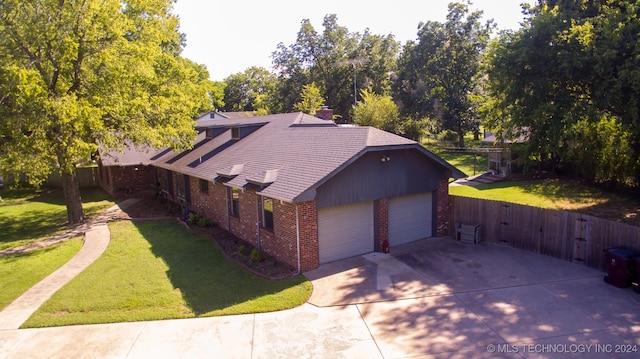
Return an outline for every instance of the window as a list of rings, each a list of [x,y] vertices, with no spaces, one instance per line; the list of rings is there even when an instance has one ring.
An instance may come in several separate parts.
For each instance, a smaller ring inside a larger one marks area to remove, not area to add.
[[[273,215],[274,204],[273,203],[273,199],[269,198],[263,197],[262,203],[263,215],[263,227],[270,230],[273,230],[274,226]]]
[[[232,128],[231,129],[231,137],[236,140],[240,138],[240,133],[239,128],[234,128],[236,127]]]
[[[206,180],[201,179],[199,180],[199,184],[200,192],[203,193],[208,194],[209,190],[209,185],[208,187],[209,182]]]
[[[231,202],[230,214],[234,216],[239,217],[239,198],[240,190],[235,188],[230,189],[231,196],[230,194]]]
[[[158,172],[158,179],[162,191],[168,192],[169,188],[169,184],[168,179],[169,173],[168,171],[164,169],[160,169]]]
[[[185,178],[183,174],[177,173],[176,174],[176,186],[177,196],[184,199],[185,197]]]

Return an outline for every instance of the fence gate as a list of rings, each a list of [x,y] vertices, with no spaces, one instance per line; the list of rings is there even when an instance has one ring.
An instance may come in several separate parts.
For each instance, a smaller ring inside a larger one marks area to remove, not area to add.
[[[574,244],[572,261],[583,264],[585,263],[587,256],[587,238],[588,222],[587,218],[583,217],[581,214],[576,217],[575,228],[575,237]]]

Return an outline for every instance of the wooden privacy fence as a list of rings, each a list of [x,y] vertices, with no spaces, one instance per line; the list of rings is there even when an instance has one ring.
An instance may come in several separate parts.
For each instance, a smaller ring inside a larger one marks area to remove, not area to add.
[[[77,167],[76,172],[79,184],[81,188],[97,186],[97,174],[98,170],[97,167],[83,167],[78,169]],[[51,174],[48,178],[46,182],[47,186],[58,188],[62,188],[62,176],[58,174]]]
[[[577,263],[602,270],[604,269],[604,253],[606,249],[622,246],[640,250],[640,227],[633,226],[577,213],[553,210],[496,201],[455,196],[450,196],[451,200],[453,217],[452,225],[457,223],[472,224],[481,224],[481,241],[504,244]]]

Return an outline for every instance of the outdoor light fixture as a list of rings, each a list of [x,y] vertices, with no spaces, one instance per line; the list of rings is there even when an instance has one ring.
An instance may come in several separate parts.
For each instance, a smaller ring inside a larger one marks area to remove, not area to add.
[[[383,155],[380,160],[381,162],[386,163],[384,162],[388,162],[390,161],[390,157],[386,155]]]

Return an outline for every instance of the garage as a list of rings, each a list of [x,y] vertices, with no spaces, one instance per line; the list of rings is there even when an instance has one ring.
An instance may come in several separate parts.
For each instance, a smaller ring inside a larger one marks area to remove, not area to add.
[[[389,202],[389,242],[390,246],[394,246],[433,236],[432,235],[432,211],[433,205],[431,192],[392,198]]]
[[[341,206],[319,209],[318,214],[319,258],[319,263],[325,263],[353,256],[371,252],[374,250],[374,233],[373,202],[370,201]]]

